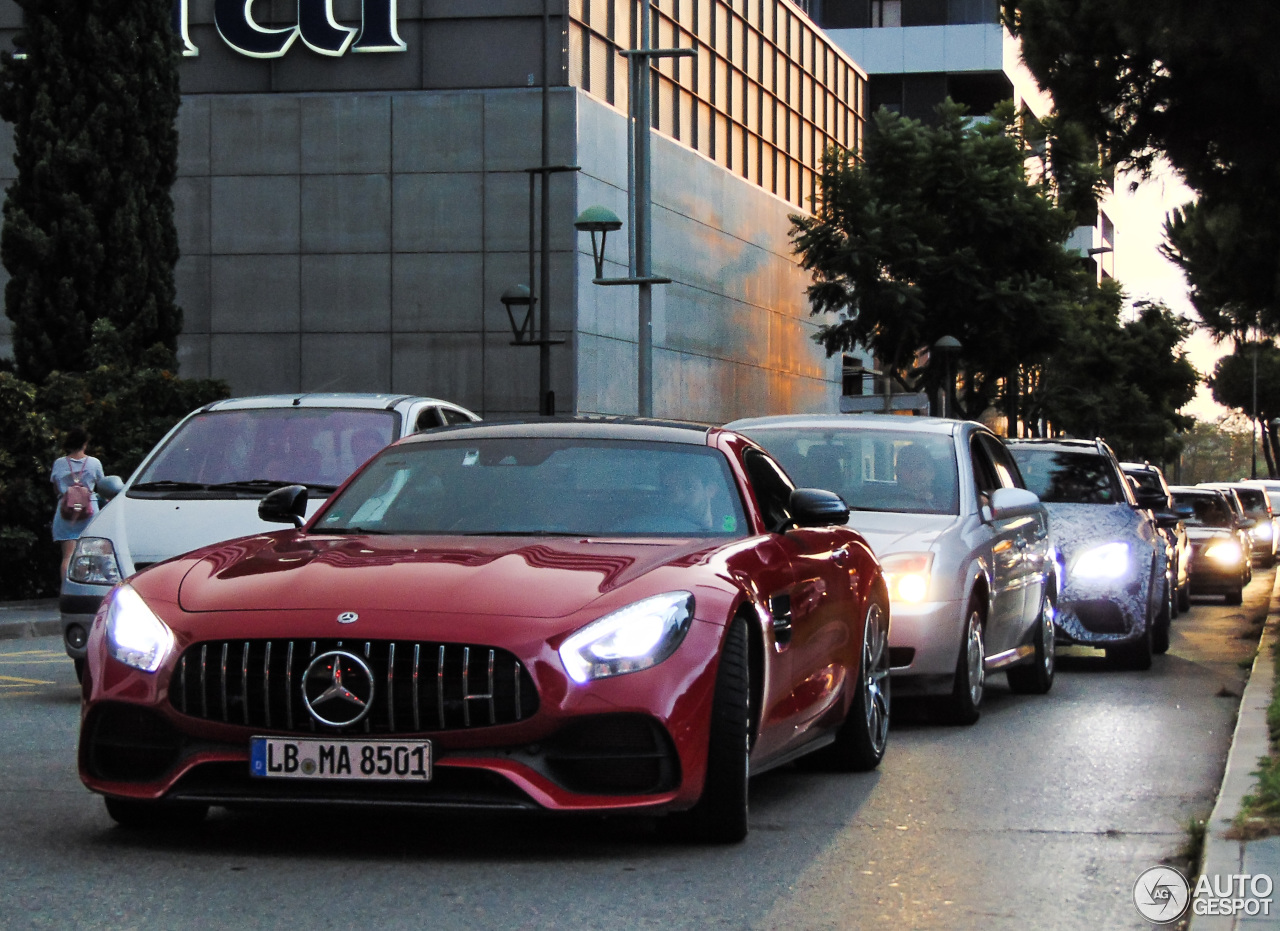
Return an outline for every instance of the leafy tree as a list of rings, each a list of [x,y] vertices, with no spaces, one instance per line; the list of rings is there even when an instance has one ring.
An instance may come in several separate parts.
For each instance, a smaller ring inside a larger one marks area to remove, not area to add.
[[[1021,40],[1024,59],[1039,83],[1052,93],[1058,111],[1098,139],[1108,163],[1149,174],[1158,158],[1166,158],[1198,194],[1198,202],[1173,215],[1166,226],[1166,254],[1184,270],[1192,287],[1192,300],[1207,326],[1220,336],[1236,335],[1259,322],[1271,333],[1280,332],[1280,277],[1274,273],[1280,249],[1280,163],[1275,159],[1270,127],[1280,122],[1280,80],[1272,39],[1280,30],[1280,6],[1271,0],[1240,0],[1227,7],[1198,0],[1168,0],[1155,4],[1131,0],[1002,0],[1003,19]]]
[[[0,433],[5,439],[0,445],[0,599],[30,598],[45,593],[57,576],[60,552],[52,540],[50,525],[55,501],[49,481],[49,469],[58,452],[58,443],[49,418],[37,408],[35,387],[6,372],[0,372]]]
[[[1280,439],[1270,427],[1271,422],[1280,416],[1280,350],[1270,341],[1237,344],[1233,353],[1218,360],[1214,372],[1207,380],[1214,398],[1222,406],[1238,410],[1244,417],[1250,417],[1254,411],[1254,391],[1256,382],[1257,418],[1262,430],[1264,456],[1268,473],[1275,476],[1280,456]]]
[[[1001,385],[1017,386],[1019,366],[1042,361],[1057,347],[1088,280],[1080,261],[1062,248],[1075,220],[1047,198],[1047,182],[1028,182],[1025,145],[1008,119],[968,121],[962,107],[948,100],[938,108],[936,125],[928,126],[881,109],[876,113],[859,163],[850,152],[832,149],[824,157],[820,199],[812,217],[792,216],[794,246],[815,282],[807,289],[814,313],[839,312],[837,323],[822,327],[816,337],[830,353],[867,346],[890,372],[933,391],[941,381],[940,365],[914,371],[912,364],[918,350],[949,334],[963,343],[956,362],[966,375],[960,403],[964,416],[977,417],[999,398]],[[1010,390],[1008,402],[1017,420],[1018,394]]]
[[[1049,428],[1075,436],[1104,436],[1122,458],[1168,462],[1175,459],[1180,447],[1179,434],[1191,429],[1194,420],[1177,412],[1193,398],[1200,377],[1181,349],[1192,325],[1161,304],[1146,304],[1136,319],[1123,324],[1119,318],[1124,296],[1117,282],[1105,281],[1081,307],[1061,346],[1043,367],[1030,397],[1028,417],[1042,434]]]
[[[1237,414],[1221,418],[1215,423],[1196,421],[1190,433],[1186,436],[1183,450],[1172,470],[1171,483],[1192,484],[1209,481],[1235,481],[1249,474],[1251,454],[1251,439],[1248,422]]]
[[[170,24],[170,0],[18,0],[24,12],[24,28],[15,41],[21,55],[0,55],[0,116],[14,125],[16,179],[7,194],[0,253],[11,276],[5,291],[6,313],[11,317],[18,375],[38,384],[54,370],[81,371],[88,367],[92,323],[102,317],[112,322],[120,335],[121,362],[134,365],[154,343],[174,350],[182,316],[174,300],[173,268],[178,255],[170,188],[176,173],[177,136],[174,123],[179,105],[176,46]]]

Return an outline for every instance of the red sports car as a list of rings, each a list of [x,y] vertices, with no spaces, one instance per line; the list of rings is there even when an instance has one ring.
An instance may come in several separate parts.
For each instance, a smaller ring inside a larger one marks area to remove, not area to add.
[[[88,647],[79,759],[81,777],[125,826],[190,823],[214,805],[353,802],[455,807],[666,813],[694,837],[732,842],[746,835],[748,777],[816,750],[844,770],[872,769],[884,754],[889,724],[888,599],[878,563],[860,535],[844,526],[848,509],[835,493],[794,487],[782,469],[752,441],[726,430],[651,422],[566,420],[462,427],[414,437],[390,447],[359,470],[304,526],[306,488],[284,487],[262,499],[261,515],[296,527],[210,546],[143,570],[112,590],[95,619]]]

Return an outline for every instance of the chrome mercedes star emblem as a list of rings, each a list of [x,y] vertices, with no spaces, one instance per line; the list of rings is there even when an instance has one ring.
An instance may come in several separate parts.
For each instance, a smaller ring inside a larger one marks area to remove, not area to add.
[[[360,616],[355,612],[347,611],[338,615],[337,620],[339,624],[350,624],[356,622]]]
[[[302,678],[303,701],[308,711],[317,722],[330,726],[343,727],[352,725],[363,719],[371,709],[374,691],[374,678],[368,666],[359,656],[340,650],[321,654],[311,661]]]

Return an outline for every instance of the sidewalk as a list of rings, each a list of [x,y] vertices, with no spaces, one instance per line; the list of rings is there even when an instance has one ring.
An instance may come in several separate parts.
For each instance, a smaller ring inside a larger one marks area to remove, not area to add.
[[[26,601],[0,602],[0,640],[17,639],[27,639],[35,637],[56,636],[61,635],[61,622],[56,598]]]
[[[1269,752],[1269,734],[1265,713],[1271,701],[1275,672],[1272,648],[1280,637],[1280,601],[1274,588],[1269,613],[1249,679],[1242,697],[1238,718],[1219,796],[1206,827],[1205,848],[1201,873],[1209,877],[1226,877],[1232,874],[1265,874],[1274,880],[1280,893],[1280,835],[1250,842],[1223,838],[1239,810],[1243,796],[1253,791],[1258,778],[1254,775],[1258,759]],[[1255,929],[1280,927],[1280,919],[1274,910],[1280,903],[1280,895],[1272,894],[1273,912],[1269,917],[1223,916],[1192,916],[1189,931],[1251,931]],[[1188,877],[1194,887],[1197,877]]]

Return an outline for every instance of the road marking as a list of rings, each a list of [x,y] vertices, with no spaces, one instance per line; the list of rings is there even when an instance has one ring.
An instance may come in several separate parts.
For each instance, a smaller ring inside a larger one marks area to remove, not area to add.
[[[23,658],[32,658],[43,660],[65,656],[65,653],[49,650],[26,650],[24,651],[0,652],[0,661],[15,660],[29,662],[31,659],[20,659]]]
[[[38,685],[56,685],[56,682],[42,680],[28,679],[10,676],[0,675],[0,688],[8,688]]]

